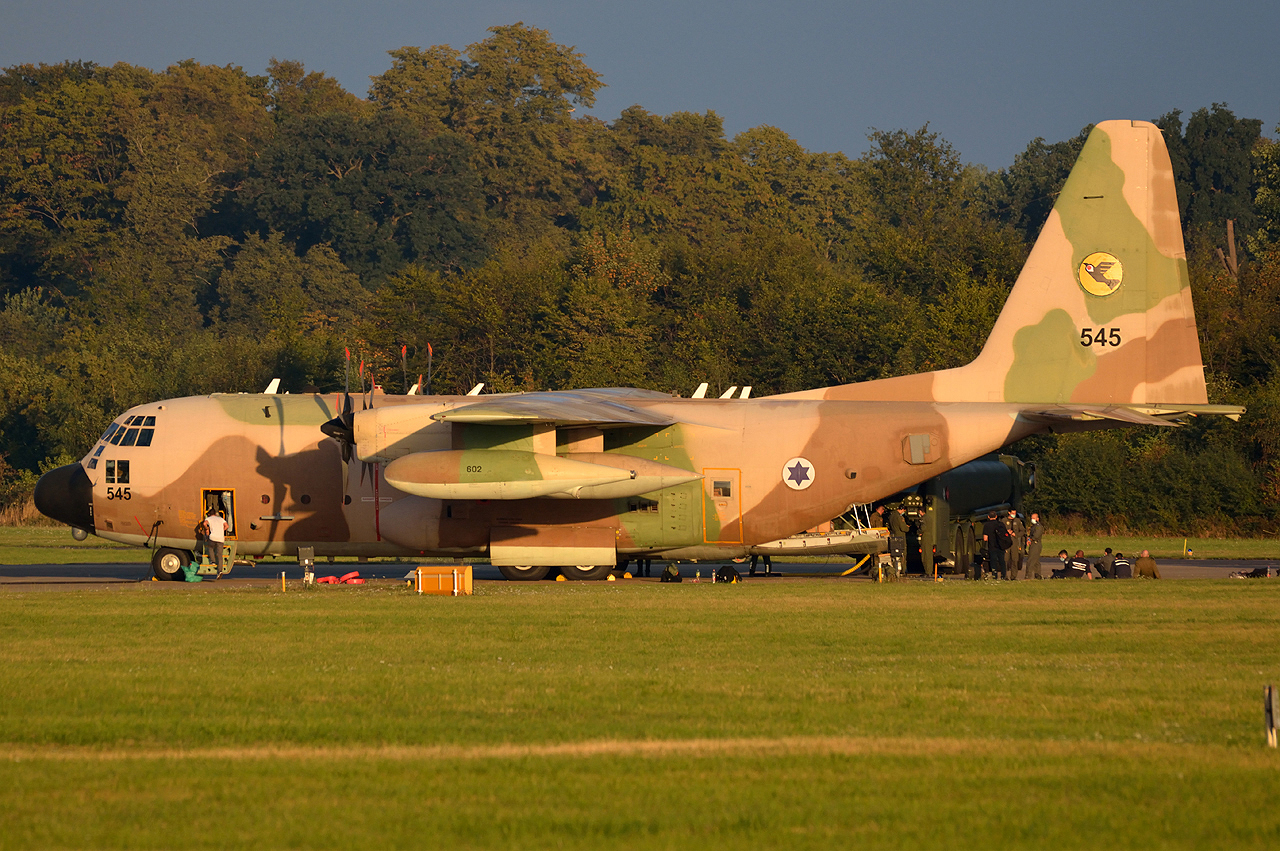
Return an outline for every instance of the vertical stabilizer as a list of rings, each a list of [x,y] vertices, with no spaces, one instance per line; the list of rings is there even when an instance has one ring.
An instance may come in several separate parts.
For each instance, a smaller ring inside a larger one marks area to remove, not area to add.
[[[789,394],[790,398],[874,399],[967,402],[1182,405],[1207,403],[1207,398],[1171,163],[1159,128],[1147,121],[1106,121],[1094,127],[979,357],[965,367]]]
[[[979,357],[969,366],[937,375],[940,394],[970,396],[983,384],[990,401],[1083,403],[1204,404],[1207,399],[1171,163],[1159,129],[1149,122],[1108,121],[1094,127]]]

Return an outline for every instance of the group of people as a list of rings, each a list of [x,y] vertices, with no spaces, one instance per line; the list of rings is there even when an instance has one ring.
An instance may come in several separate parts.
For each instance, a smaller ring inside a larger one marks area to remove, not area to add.
[[[1121,552],[1114,552],[1108,547],[1100,558],[1091,564],[1082,551],[1078,549],[1073,557],[1064,549],[1059,552],[1058,557],[1063,566],[1052,571],[1053,578],[1094,578],[1093,573],[1097,573],[1098,578],[1113,579],[1145,578],[1162,579],[1158,565],[1147,549],[1143,549],[1136,562],[1132,562]]]
[[[1004,512],[990,512],[983,526],[981,537],[981,552],[975,554],[971,577],[979,581],[987,575],[1004,580],[1031,579],[1044,579],[1041,562],[1042,547],[1045,530],[1038,513],[1032,512],[1025,522],[1014,508]],[[1161,578],[1159,567],[1145,548],[1135,562],[1108,547],[1100,558],[1091,562],[1080,549],[1071,557],[1065,549],[1058,553],[1061,567],[1051,569],[1051,578],[1100,578]],[[875,508],[875,516],[889,531],[888,549],[891,563],[898,573],[904,572],[906,543],[909,526],[904,507],[890,508],[881,504]]]
[[[992,512],[983,527],[983,538],[987,555],[986,569],[998,577],[1011,580],[1018,579],[1021,570],[1025,579],[1042,579],[1041,554],[1044,529],[1038,514],[1033,512],[1025,525],[1015,510],[1010,509],[1004,517]],[[1071,557],[1066,550],[1061,550],[1058,556],[1062,566],[1051,571],[1051,578],[1094,578],[1095,571],[1098,578],[1161,578],[1158,565],[1145,548],[1136,561],[1131,561],[1120,552],[1114,552],[1109,546],[1100,558],[1091,563],[1080,549]],[[982,565],[974,565],[974,579],[982,579]]]
[[[992,511],[983,526],[982,538],[987,556],[985,567],[987,572],[996,577],[1008,580],[1017,580],[1021,572],[1026,579],[1041,579],[1041,557],[1044,528],[1037,513],[1032,512],[1028,522],[1024,522],[1014,509],[1009,509],[1004,517]],[[978,580],[983,578],[984,565],[976,561],[973,566],[973,579]]]

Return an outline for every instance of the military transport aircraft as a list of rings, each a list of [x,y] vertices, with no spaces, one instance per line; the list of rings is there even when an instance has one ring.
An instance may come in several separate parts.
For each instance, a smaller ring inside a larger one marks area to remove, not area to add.
[[[36,504],[44,514],[102,538],[155,548],[153,567],[160,578],[177,578],[196,543],[195,527],[210,506],[224,511],[239,555],[294,555],[301,546],[323,555],[489,557],[509,579],[540,579],[556,566],[569,579],[601,578],[623,558],[706,559],[742,556],[752,546],[786,537],[1034,434],[1133,425],[1169,426],[1196,414],[1240,415],[1240,407],[1208,405],[1171,165],[1160,131],[1149,122],[1109,121],[1094,128],[980,355],[965,367],[767,397],[707,399],[622,388],[482,396],[365,396],[358,412],[349,395],[216,394],[143,404],[121,414],[80,462],[50,471],[37,483]]]

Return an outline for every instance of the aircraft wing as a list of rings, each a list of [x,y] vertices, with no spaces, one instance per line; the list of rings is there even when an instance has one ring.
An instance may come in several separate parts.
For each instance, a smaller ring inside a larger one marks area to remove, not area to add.
[[[1239,406],[1223,405],[1082,405],[1063,404],[1025,409],[1019,413],[1026,420],[1054,425],[1077,424],[1108,420],[1141,425],[1178,426],[1189,417],[1205,414],[1224,415],[1237,421],[1245,409]]]
[[[538,392],[498,397],[462,406],[435,414],[432,418],[441,422],[499,425],[532,424],[553,424],[557,426],[615,426],[638,425],[665,426],[674,424],[676,420],[668,415],[627,404],[630,400],[674,399],[668,394],[629,388],[595,390]]]

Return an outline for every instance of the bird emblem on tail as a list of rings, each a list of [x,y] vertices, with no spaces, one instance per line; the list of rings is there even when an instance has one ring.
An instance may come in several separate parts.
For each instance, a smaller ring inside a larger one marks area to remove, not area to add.
[[[1118,258],[1106,252],[1096,252],[1087,256],[1080,265],[1078,278],[1082,287],[1088,292],[1097,296],[1105,296],[1114,293],[1121,285],[1123,278],[1123,267]]]

